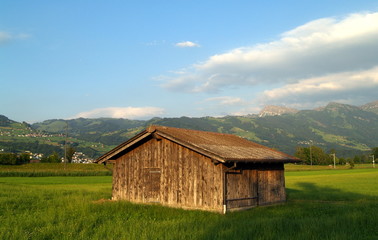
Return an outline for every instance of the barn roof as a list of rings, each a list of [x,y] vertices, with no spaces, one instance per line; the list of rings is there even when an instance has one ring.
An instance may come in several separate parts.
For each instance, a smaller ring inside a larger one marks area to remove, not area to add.
[[[94,162],[101,163],[110,160],[114,160],[119,156],[126,152],[136,144],[149,136],[152,136],[156,138],[163,138],[167,139],[220,162],[281,162],[285,163],[294,162],[299,162],[300,160],[292,156],[250,141],[235,135],[186,129],[161,126],[151,126],[146,129],[127,141],[121,144],[99,158]]]

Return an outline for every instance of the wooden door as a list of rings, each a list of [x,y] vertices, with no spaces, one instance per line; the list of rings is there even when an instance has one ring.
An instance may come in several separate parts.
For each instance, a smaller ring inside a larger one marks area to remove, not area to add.
[[[160,202],[160,189],[161,181],[160,183],[161,176],[161,172],[160,168],[145,168],[144,171],[144,194],[145,202],[156,202],[156,203]]]
[[[284,170],[263,170],[258,172],[258,204],[261,205],[269,204],[279,202],[285,201],[286,199],[285,187],[284,178]]]
[[[226,172],[226,179],[227,184],[226,189],[226,200],[228,209],[237,208],[245,208],[250,207],[257,206],[257,192],[255,178],[255,171],[247,170],[243,171],[239,170],[239,171]]]

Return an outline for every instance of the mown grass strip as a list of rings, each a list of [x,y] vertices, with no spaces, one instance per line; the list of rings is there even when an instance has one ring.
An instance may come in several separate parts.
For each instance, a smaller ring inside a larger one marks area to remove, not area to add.
[[[113,172],[107,171],[108,172],[102,171],[91,171],[77,172],[73,171],[67,172],[63,171],[57,172],[30,172],[32,171],[24,172],[19,171],[15,172],[9,171],[7,172],[0,172],[0,177],[38,177],[59,176],[111,176]]]
[[[96,164],[74,164],[52,163],[32,163],[34,164],[12,165],[0,165],[0,177],[35,177],[58,176],[112,176],[111,166],[106,168],[104,166]]]
[[[355,164],[353,168],[352,169],[350,165],[336,165],[336,168],[333,167],[333,165],[311,165],[293,164],[285,164],[285,171],[289,172],[296,171],[308,171],[327,170],[338,170],[357,169],[373,169],[373,165],[371,164]]]

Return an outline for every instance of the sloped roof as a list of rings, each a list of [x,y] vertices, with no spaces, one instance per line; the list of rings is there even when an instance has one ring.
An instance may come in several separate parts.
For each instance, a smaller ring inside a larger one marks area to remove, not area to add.
[[[150,127],[113,149],[96,160],[95,162],[100,163],[105,161],[112,160],[127,150],[135,144],[145,138],[152,135],[170,140],[186,147],[190,149],[220,162],[281,162],[285,163],[294,162],[299,162],[300,160],[292,156],[250,141],[235,135],[186,129],[160,126],[150,126]]]

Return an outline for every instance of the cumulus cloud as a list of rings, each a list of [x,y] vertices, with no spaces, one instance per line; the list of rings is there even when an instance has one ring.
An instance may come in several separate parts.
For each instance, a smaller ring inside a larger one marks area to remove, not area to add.
[[[0,45],[8,42],[15,39],[25,39],[30,37],[30,35],[28,34],[23,33],[17,34],[12,34],[8,32],[0,31]]]
[[[151,117],[161,116],[165,112],[164,109],[155,107],[110,107],[106,108],[100,108],[94,109],[90,111],[85,112],[81,112],[72,118],[96,118],[105,117],[115,118],[138,119],[145,119]]]
[[[275,104],[285,102],[288,104],[296,104],[300,102],[302,106],[308,105],[311,103],[318,102],[317,106],[328,102],[337,100],[341,102],[349,102],[358,100],[361,103],[366,103],[372,99],[376,99],[378,90],[378,67],[373,68],[368,70],[362,71],[347,72],[332,74],[320,77],[304,79],[292,84],[288,84],[279,88],[264,91],[260,98],[261,102]]]
[[[196,43],[189,41],[183,41],[185,42],[180,42],[175,44],[175,46],[184,48],[187,47],[199,47],[200,45]]]
[[[312,21],[282,34],[278,40],[249,47],[241,47],[226,53],[212,56],[203,63],[195,64],[189,68],[184,73],[167,76],[168,80],[161,86],[174,91],[199,92],[217,92],[229,87],[252,86],[260,85],[273,86],[281,85],[283,88],[267,91],[263,94],[271,99],[290,95],[289,92],[295,88],[298,96],[309,93],[313,94],[328,93],[346,93],[348,89],[357,94],[362,92],[365,87],[361,82],[377,89],[377,82],[371,79],[367,73],[371,73],[375,71],[378,64],[378,18],[378,12],[373,13],[366,13],[352,14],[342,18],[326,18]],[[354,77],[349,76],[350,72]]]

